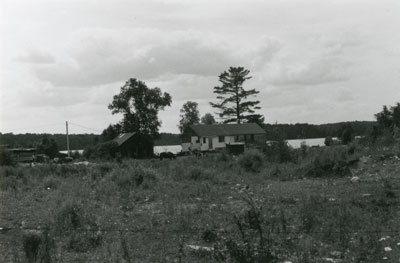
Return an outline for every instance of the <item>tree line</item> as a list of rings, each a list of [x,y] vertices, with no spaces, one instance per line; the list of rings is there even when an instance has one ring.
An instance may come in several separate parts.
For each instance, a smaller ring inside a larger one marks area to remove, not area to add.
[[[251,79],[250,71],[242,67],[231,67],[226,71],[222,72],[219,76],[220,85],[213,88],[217,100],[209,103],[217,112],[218,122],[212,113],[206,113],[200,117],[198,103],[193,101],[186,101],[180,110],[180,119],[178,126],[182,134],[188,126],[195,124],[237,123],[252,122],[257,123],[265,129],[269,140],[284,139],[296,139],[329,137],[337,137],[372,134],[375,138],[384,133],[398,131],[400,116],[400,108],[399,103],[392,107],[384,106],[382,111],[375,115],[377,122],[361,121],[317,125],[309,124],[264,124],[264,116],[258,113],[260,101],[255,99],[259,91],[252,89],[244,89],[244,82]],[[99,143],[110,141],[122,133],[134,132],[153,141],[156,145],[179,144],[179,135],[169,134],[160,135],[159,130],[161,122],[158,117],[158,113],[171,105],[172,97],[166,92],[162,92],[159,87],[150,88],[144,82],[131,77],[120,89],[119,94],[114,95],[112,100],[108,107],[113,114],[121,114],[122,118],[120,122],[108,126],[99,136],[94,134],[70,135],[70,149],[80,149],[89,147]],[[57,145],[59,150],[66,150],[65,134],[43,135],[31,134],[17,135],[0,133],[0,144],[7,144],[13,147],[36,147],[40,145]]]

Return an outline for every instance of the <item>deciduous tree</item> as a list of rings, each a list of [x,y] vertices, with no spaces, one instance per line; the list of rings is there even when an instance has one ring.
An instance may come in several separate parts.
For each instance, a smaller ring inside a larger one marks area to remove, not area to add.
[[[105,128],[101,134],[101,138],[102,142],[106,142],[112,140],[118,136],[121,133],[122,129],[121,125],[117,123],[117,124],[114,125],[110,124],[106,129]]]
[[[180,110],[180,118],[181,118],[178,126],[181,133],[183,133],[185,129],[189,126],[194,124],[198,124],[200,120],[199,116],[198,103],[190,101],[189,101],[184,104]]]
[[[155,138],[158,134],[159,129],[161,122],[158,118],[158,112],[171,104],[171,97],[168,93],[164,93],[158,88],[150,88],[143,82],[131,77],[121,89],[119,94],[115,95],[112,102],[108,107],[112,111],[113,115],[119,113],[123,114],[123,118],[120,123],[123,132],[136,132],[141,135],[146,135]]]
[[[215,124],[216,122],[214,116],[210,113],[206,113],[201,119],[201,123],[204,124]]]

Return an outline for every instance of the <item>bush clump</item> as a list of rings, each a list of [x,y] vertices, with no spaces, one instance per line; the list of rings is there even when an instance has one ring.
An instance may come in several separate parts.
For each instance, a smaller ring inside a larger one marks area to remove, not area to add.
[[[16,161],[12,153],[6,149],[0,149],[0,166],[14,166],[16,163]]]
[[[327,148],[321,151],[315,156],[311,159],[311,163],[309,164],[307,169],[306,176],[315,177],[319,177],[332,175],[345,176],[350,174],[350,170],[349,167],[350,161],[348,157],[348,151],[346,147],[335,147],[331,148]]]
[[[251,150],[244,153],[244,154],[240,156],[238,162],[239,164],[244,170],[252,172],[259,172],[262,166],[264,157],[263,155],[260,151],[256,150]]]
[[[145,189],[151,188],[155,185],[156,181],[156,176],[155,172],[151,169],[146,169],[142,167],[138,166],[133,168],[128,167],[127,169],[119,170],[114,171],[112,179],[121,189],[129,190],[141,186]]]
[[[294,156],[293,149],[289,146],[285,140],[278,140],[280,141],[275,141],[270,143],[266,145],[263,149],[264,154],[266,155],[269,161],[282,163],[286,162],[290,162],[294,160]]]
[[[110,141],[108,142],[100,143],[94,146],[88,148],[84,150],[83,156],[88,159],[104,159],[108,160],[113,159],[118,157],[118,144],[114,141]]]

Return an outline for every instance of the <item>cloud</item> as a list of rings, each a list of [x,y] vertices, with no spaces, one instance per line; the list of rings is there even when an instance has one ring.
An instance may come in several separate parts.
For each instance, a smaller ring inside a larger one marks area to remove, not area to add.
[[[30,50],[27,54],[18,56],[15,59],[16,61],[25,63],[42,64],[50,64],[55,63],[55,58],[49,53],[39,50],[35,49],[34,50]]]
[[[175,32],[165,35],[159,31],[147,32],[145,37],[141,31],[120,31],[119,35],[105,31],[102,36],[92,37],[87,36],[82,37],[72,44],[66,58],[55,64],[36,68],[36,74],[40,80],[51,82],[54,86],[80,86],[104,84],[122,80],[132,77],[136,77],[140,79],[154,79],[166,74],[190,74],[202,76],[209,76],[214,75],[231,65],[235,65],[238,61],[232,53],[228,44],[221,42],[217,44],[207,40],[189,32]]]
[[[342,81],[347,79],[348,77],[346,73],[346,64],[342,61],[331,58],[320,58],[318,59],[309,61],[305,61],[301,63],[291,64],[290,65],[284,64],[278,66],[275,70],[272,77],[271,82],[276,85],[317,85],[325,83]]]
[[[343,102],[349,102],[353,101],[355,97],[354,96],[353,92],[349,89],[344,88],[340,88],[338,91],[337,100]]]

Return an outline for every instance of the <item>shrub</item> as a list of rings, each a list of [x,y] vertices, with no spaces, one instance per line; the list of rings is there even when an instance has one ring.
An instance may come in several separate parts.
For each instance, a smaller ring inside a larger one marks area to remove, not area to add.
[[[318,177],[330,175],[335,175],[344,176],[349,174],[350,172],[348,165],[349,165],[347,147],[334,147],[332,148],[326,148],[321,151],[316,152],[317,155],[312,158],[307,170],[306,176]]]
[[[137,167],[129,168],[118,171],[114,171],[112,179],[121,189],[129,190],[141,186],[146,189],[152,188],[156,182],[156,176],[155,172],[151,169],[146,169],[139,166]]]
[[[330,136],[328,136],[326,137],[324,142],[325,146],[329,146],[333,145],[333,138]]]
[[[352,126],[348,123],[343,125],[342,126],[338,131],[338,137],[341,141],[342,144],[346,145],[351,142],[354,138],[354,132]]]
[[[48,263],[52,262],[52,250],[54,247],[54,240],[50,235],[48,229],[43,232],[35,230],[27,231],[23,236],[23,248],[28,262],[37,262]]]
[[[215,242],[216,241],[218,236],[217,237],[217,232],[213,229],[207,229],[203,231],[201,235],[202,240],[208,243],[213,242]]]
[[[117,157],[118,155],[118,144],[114,141],[110,141],[108,142],[104,142],[88,148],[84,150],[83,156],[86,158],[91,159],[89,158],[96,159],[113,159]]]
[[[280,163],[293,161],[294,159],[293,149],[289,146],[285,140],[278,140],[280,141],[273,142],[263,148],[263,151],[269,160],[273,162],[280,162]]]
[[[263,157],[262,153],[257,150],[251,150],[246,152],[240,156],[238,162],[241,167],[247,171],[254,172],[259,172],[262,166],[263,162]]]
[[[6,149],[0,149],[0,166],[12,166],[16,164],[16,161],[12,153]]]

